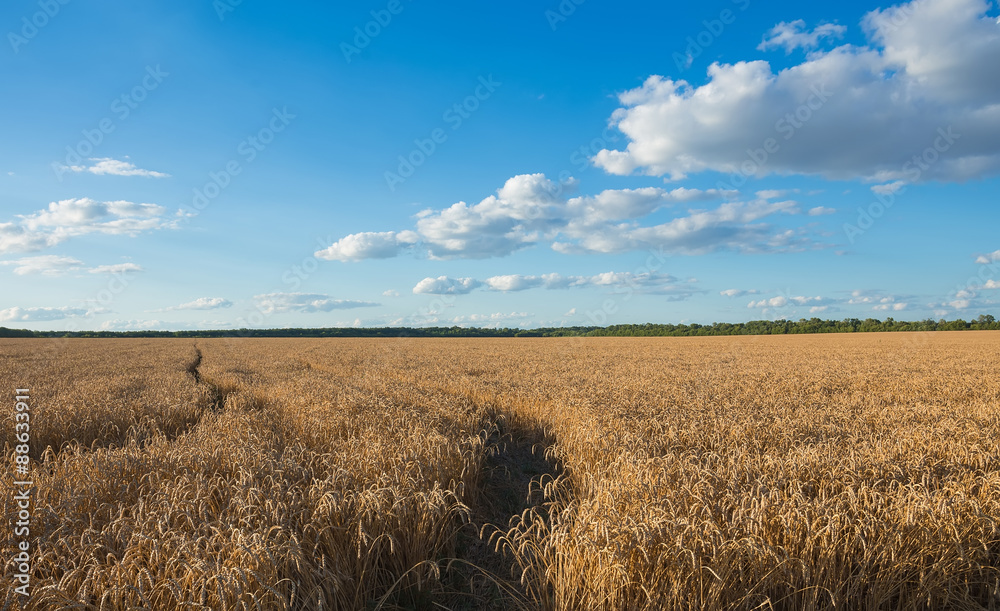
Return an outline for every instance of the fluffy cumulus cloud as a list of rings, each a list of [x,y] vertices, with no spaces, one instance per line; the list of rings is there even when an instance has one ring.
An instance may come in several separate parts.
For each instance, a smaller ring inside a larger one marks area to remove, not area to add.
[[[991,253],[978,256],[976,260],[977,264],[988,265],[994,263],[1000,262],[1000,249]]]
[[[809,32],[806,28],[806,22],[800,19],[790,22],[781,22],[771,29],[757,48],[763,50],[782,48],[789,53],[798,48],[809,49],[817,47],[821,39],[830,38],[842,38],[847,28],[836,24],[821,24]]]
[[[118,275],[130,272],[139,272],[144,271],[140,265],[133,263],[119,263],[121,264],[102,265],[89,269],[88,272],[94,274],[109,274]]]
[[[847,300],[846,305],[858,305],[870,307],[872,310],[882,312],[892,311],[897,312],[905,310],[909,307],[908,297],[886,294],[880,291],[873,291],[855,290]]]
[[[114,201],[103,202],[87,198],[78,198],[49,203],[47,208],[28,215],[19,215],[16,221],[0,223],[0,252],[27,252],[36,251],[59,244],[72,237],[93,233],[135,236],[150,231],[177,227],[176,219],[167,219],[167,209],[155,204]]]
[[[428,209],[417,214],[414,230],[358,233],[346,236],[315,255],[321,258],[344,261],[394,257],[413,246],[437,259],[502,257],[529,246],[544,244],[561,253],[616,253],[649,248],[669,254],[698,254],[724,249],[746,252],[774,251],[805,248],[811,243],[801,230],[779,230],[762,220],[775,215],[801,213],[795,201],[772,201],[762,198],[747,202],[730,201],[707,209],[686,207],[697,202],[734,198],[738,193],[730,190],[666,189],[651,187],[637,189],[609,190],[590,196],[567,197],[564,193],[572,183],[557,184],[540,174],[514,176],[494,194],[473,205],[461,201],[441,210]],[[678,207],[670,220],[653,225],[643,223],[651,214]]]
[[[483,327],[500,327],[513,322],[523,322],[530,318],[534,315],[524,312],[513,312],[509,313],[475,314],[454,316],[449,323],[462,327],[472,326]]]
[[[940,312],[941,316],[950,311],[979,310],[993,311],[996,307],[996,303],[989,294],[983,295],[980,291],[989,291],[1000,289],[1000,282],[989,275],[994,271],[989,268],[982,268],[987,273],[968,278],[968,284],[950,293],[943,302],[927,304],[929,307],[937,309],[936,313]]]
[[[782,308],[790,306],[810,306],[813,308],[822,308],[825,304],[829,304],[832,300],[818,296],[811,297],[803,296],[788,296],[780,295],[772,298],[755,301],[751,301],[747,307],[751,309],[755,308],[759,309]]]
[[[637,172],[677,180],[694,173],[713,170],[731,175],[721,184],[740,186],[750,176],[797,174],[818,175],[834,179],[862,179],[879,182],[959,181],[1000,171],[1000,50],[1000,23],[986,0],[918,0],[865,14],[861,23],[869,44],[862,46],[845,45],[809,54],[804,61],[775,73],[767,61],[742,61],[731,64],[711,64],[705,85],[653,75],[639,88],[620,94],[621,106],[611,120],[630,140],[625,150],[601,150],[592,160],[608,172],[625,175]],[[795,22],[774,29],[763,46],[804,47],[841,32],[834,26],[806,32]]]
[[[726,297],[730,298],[741,297],[747,295],[754,295],[759,293],[759,291],[755,289],[746,290],[740,289],[725,289],[727,290],[720,291],[720,295]]]
[[[306,313],[327,312],[338,310],[378,306],[378,303],[361,301],[335,299],[324,294],[292,293],[271,293],[253,296],[257,306],[260,311],[267,314],[293,312]]]
[[[510,275],[499,275],[487,279],[485,283],[490,289],[503,292],[513,292],[542,287],[549,288],[566,288],[570,285],[568,279],[558,274],[534,275],[526,275],[512,274]]]
[[[0,310],[0,322],[38,322],[51,321],[88,316],[93,312],[84,308],[66,307],[14,307]]]
[[[91,158],[89,165],[66,166],[67,170],[79,173],[83,172],[98,175],[131,176],[158,178],[164,178],[169,177],[169,174],[139,168],[129,161],[118,160],[111,158]]]
[[[558,274],[528,275],[513,274],[493,276],[483,281],[471,278],[451,278],[447,276],[423,279],[414,287],[413,292],[419,294],[467,294],[478,288],[500,292],[515,292],[533,289],[547,289],[552,290],[591,287],[608,288],[620,293],[626,292],[665,295],[677,300],[686,299],[699,291],[694,286],[694,281],[683,282],[670,275],[657,273],[606,272],[587,276]]]
[[[135,331],[164,330],[172,326],[176,326],[156,320],[122,319],[116,319],[112,320],[101,322],[100,329],[106,331]]]
[[[425,278],[416,284],[413,289],[413,294],[439,294],[456,295],[467,294],[482,285],[480,281],[470,278],[450,278],[446,276],[441,276],[436,278]]]
[[[819,216],[835,214],[836,210],[835,209],[821,206],[817,206],[819,207],[814,207],[808,210],[808,216]]]
[[[877,305],[873,307],[874,310],[879,311],[900,311],[905,310],[909,305],[905,303],[883,303]]]
[[[229,300],[219,297],[211,298],[203,297],[189,302],[166,308],[165,311],[188,310],[208,310],[232,307],[233,303]]]
[[[32,252],[41,250],[58,242],[53,237],[44,233],[27,231],[21,224],[12,222],[2,222],[0,226],[0,253],[15,252]]]
[[[349,261],[358,261],[366,259],[379,259],[396,257],[403,250],[417,241],[417,236],[412,231],[394,232],[365,232],[349,235],[337,241],[327,248],[316,252],[316,257],[328,260]]]
[[[884,196],[893,195],[903,190],[906,184],[904,181],[898,180],[890,183],[873,185],[870,188],[873,193]]]

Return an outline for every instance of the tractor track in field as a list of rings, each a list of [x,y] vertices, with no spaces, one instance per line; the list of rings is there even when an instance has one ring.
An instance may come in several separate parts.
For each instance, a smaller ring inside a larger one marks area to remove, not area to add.
[[[208,393],[208,409],[215,413],[221,412],[224,407],[227,393],[218,386],[205,378],[200,369],[205,356],[195,343],[196,358],[187,367],[187,371],[192,377],[197,384],[205,387]]]
[[[485,581],[482,587],[493,596],[476,609],[496,609],[525,608],[530,598],[521,583],[512,558],[497,541],[497,537],[503,536],[525,512],[538,512],[545,501],[541,490],[545,482],[558,478],[563,469],[548,457],[548,448],[556,441],[538,425],[513,424],[502,414],[496,421],[487,443],[487,450],[481,472],[481,482],[472,503],[472,524],[476,531],[463,540],[465,558],[481,569],[483,573],[503,582],[503,586]]]
[[[562,467],[548,456],[548,450],[556,441],[539,423],[527,421],[487,406],[492,415],[484,422],[482,433],[486,438],[478,485],[464,501],[470,510],[470,522],[457,531],[457,562],[444,571],[451,574],[453,590],[443,598],[453,609],[497,610],[533,608],[529,594],[521,584],[514,560],[498,541],[527,511],[544,514],[542,486],[562,475]],[[187,365],[187,371],[197,385],[205,387],[208,394],[207,410],[218,413],[225,409],[227,396],[232,392],[221,388],[203,373],[204,353],[195,343],[195,359]],[[341,375],[341,371],[303,359],[298,359],[306,370]],[[463,395],[451,389],[439,388],[439,390],[458,399]],[[200,418],[178,434],[194,429],[202,422]]]

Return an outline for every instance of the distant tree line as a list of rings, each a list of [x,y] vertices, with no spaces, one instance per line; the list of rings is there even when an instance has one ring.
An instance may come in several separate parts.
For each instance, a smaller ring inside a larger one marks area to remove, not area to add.
[[[660,324],[654,323],[613,325],[604,327],[594,326],[553,327],[533,329],[505,328],[447,327],[299,328],[168,331],[40,331],[0,328],[0,338],[51,338],[56,337],[105,338],[126,337],[149,338],[274,337],[370,337],[374,338],[425,337],[542,337],[597,336],[620,337],[651,336],[687,337],[692,336],[769,335],[830,333],[903,332],[974,330],[1000,330],[1000,324],[993,315],[981,315],[973,321],[959,319],[952,321],[941,320],[905,321],[849,318],[838,321],[817,318],[773,321],[764,320],[741,323],[683,324]]]

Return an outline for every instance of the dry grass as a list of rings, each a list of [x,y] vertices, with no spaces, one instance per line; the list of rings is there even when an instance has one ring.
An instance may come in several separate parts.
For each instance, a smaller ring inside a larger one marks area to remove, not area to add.
[[[86,340],[71,341],[53,358],[42,349],[44,340],[0,341],[0,372],[9,383],[32,387],[36,498],[31,535],[37,536],[31,609],[190,609],[538,608],[549,609],[1000,609],[1000,338],[992,332],[747,338],[460,340]],[[10,564],[4,568],[5,606],[16,604]],[[2,495],[7,522],[16,514],[11,493]],[[0,553],[11,558],[15,541],[8,533]],[[3,415],[4,438],[11,439],[11,416]]]

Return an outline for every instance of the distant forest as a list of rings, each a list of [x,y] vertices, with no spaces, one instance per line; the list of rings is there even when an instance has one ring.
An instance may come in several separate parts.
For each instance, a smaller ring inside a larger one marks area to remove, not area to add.
[[[159,337],[192,338],[231,337],[379,337],[389,338],[410,337],[560,337],[575,336],[612,337],[651,336],[687,337],[692,336],[770,335],[829,333],[900,332],[975,330],[1000,330],[1000,323],[991,315],[982,315],[974,320],[935,321],[931,319],[913,322],[904,321],[850,318],[838,321],[815,318],[798,320],[752,321],[743,323],[683,324],[659,324],[655,323],[614,325],[602,327],[595,326],[554,327],[533,329],[505,328],[448,327],[298,328],[163,331],[37,331],[0,328],[0,338],[18,338],[88,337],[97,338],[136,337],[148,338]]]

